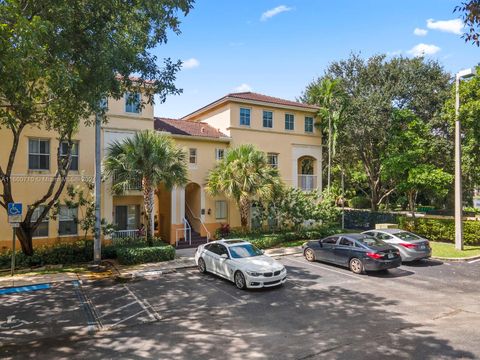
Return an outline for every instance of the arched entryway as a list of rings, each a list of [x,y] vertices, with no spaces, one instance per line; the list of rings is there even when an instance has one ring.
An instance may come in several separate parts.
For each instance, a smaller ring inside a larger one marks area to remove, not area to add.
[[[314,157],[310,156],[303,156],[298,158],[297,162],[298,180],[298,187],[303,190],[307,191],[311,191],[317,188],[317,161]]]
[[[201,188],[199,184],[192,182],[185,187],[185,215],[190,225],[195,232],[200,233],[201,231]]]
[[[155,232],[159,234],[164,241],[170,241],[170,235],[172,219],[172,211],[171,213],[172,206],[171,191],[166,188],[162,183],[158,188],[156,192],[158,209],[157,210],[158,215],[154,215],[154,226]]]

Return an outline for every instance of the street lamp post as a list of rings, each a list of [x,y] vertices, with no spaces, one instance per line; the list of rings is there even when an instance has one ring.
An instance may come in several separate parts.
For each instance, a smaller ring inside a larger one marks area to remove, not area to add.
[[[455,104],[455,248],[459,250],[463,250],[463,226],[462,217],[463,213],[462,194],[462,183],[461,160],[461,126],[459,117],[460,99],[459,93],[460,81],[465,78],[475,75],[472,69],[466,69],[456,73],[455,86],[456,95]]]

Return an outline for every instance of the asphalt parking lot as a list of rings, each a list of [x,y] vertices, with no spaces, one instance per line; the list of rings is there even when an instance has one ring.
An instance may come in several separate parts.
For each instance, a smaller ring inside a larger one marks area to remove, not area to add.
[[[376,274],[355,275],[342,268],[320,263],[309,263],[299,256],[289,256],[279,259],[288,268],[288,280],[284,287],[251,291],[240,291],[230,283],[218,277],[200,274],[193,268],[169,274],[152,274],[149,278],[118,285],[110,280],[57,284],[46,290],[0,296],[0,358],[79,359],[83,358],[120,359],[383,359],[475,359],[480,358],[480,306],[478,285],[479,263],[447,263],[431,260]]]

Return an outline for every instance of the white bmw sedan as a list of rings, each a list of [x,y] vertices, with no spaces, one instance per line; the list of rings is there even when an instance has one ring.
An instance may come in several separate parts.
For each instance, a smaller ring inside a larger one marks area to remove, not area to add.
[[[234,282],[238,289],[270,287],[283,284],[286,280],[287,272],[284,266],[272,258],[266,255],[260,250],[250,243],[246,241],[238,239],[214,241],[198,247],[195,254],[195,261],[201,273],[210,272]]]

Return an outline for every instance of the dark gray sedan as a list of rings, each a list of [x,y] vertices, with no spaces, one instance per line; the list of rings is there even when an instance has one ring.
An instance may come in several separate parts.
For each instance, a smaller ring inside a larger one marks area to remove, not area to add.
[[[365,271],[376,271],[389,269],[397,267],[401,265],[401,259],[399,251],[394,247],[382,241],[370,236],[363,234],[339,234],[319,240],[310,240],[303,245],[303,250],[305,258],[309,261],[318,261],[333,263],[339,265],[348,267],[353,272],[358,274],[365,273]]]

